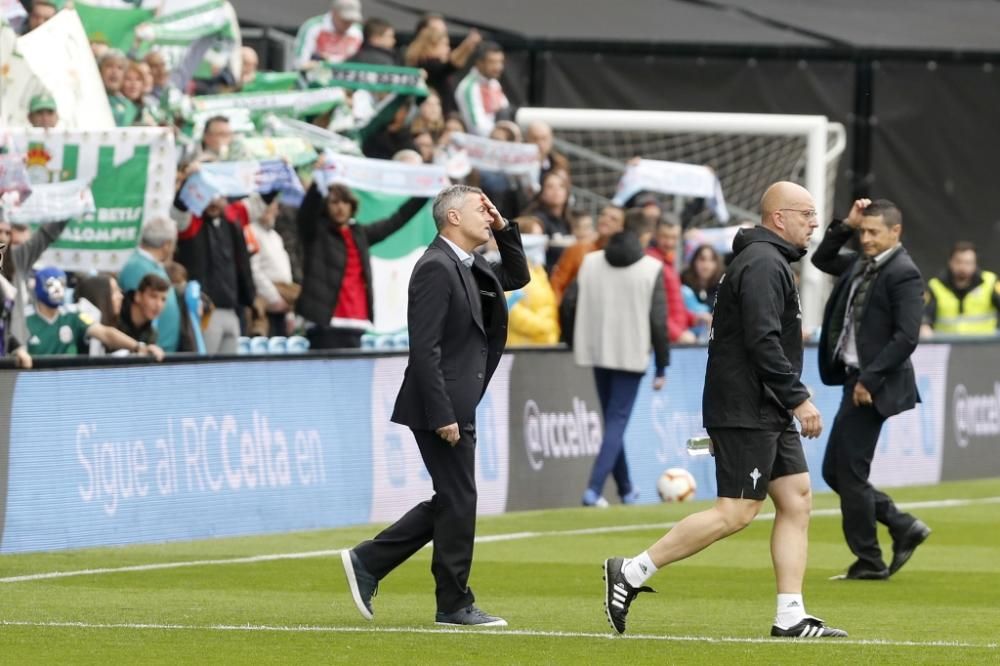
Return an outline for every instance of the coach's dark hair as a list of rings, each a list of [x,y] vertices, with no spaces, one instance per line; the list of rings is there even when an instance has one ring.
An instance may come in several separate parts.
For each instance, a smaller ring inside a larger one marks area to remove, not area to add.
[[[891,201],[886,199],[877,199],[867,206],[862,214],[866,217],[875,217],[882,216],[885,226],[890,228],[902,224],[902,214],[898,206]]]

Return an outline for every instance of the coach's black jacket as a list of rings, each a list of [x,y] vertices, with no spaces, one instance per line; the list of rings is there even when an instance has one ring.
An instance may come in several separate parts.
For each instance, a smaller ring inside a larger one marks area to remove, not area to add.
[[[471,269],[464,268],[454,252],[439,235],[416,264],[410,279],[408,304],[409,360],[391,420],[417,430],[433,430],[454,423],[465,429],[474,426],[476,409],[500,360],[506,344],[508,313],[504,292],[521,288],[529,282],[530,276],[517,225],[510,222],[504,230],[494,232],[502,263],[490,263],[476,253]]]
[[[881,415],[887,418],[912,408],[920,401],[910,357],[917,345],[923,310],[924,281],[921,274],[905,249],[900,246],[879,269],[870,287],[861,317],[856,338],[860,369],[858,380],[873,396],[873,405]],[[826,306],[819,348],[819,370],[822,381],[828,385],[842,385],[846,381],[847,369],[841,359],[833,356],[843,324],[852,280],[863,268],[859,252],[840,252],[843,246],[852,236],[855,230],[836,219],[830,226],[811,260],[817,268],[838,278]]]
[[[799,298],[790,264],[801,259],[805,251],[795,247],[768,229],[760,226],[739,231],[733,243],[734,257],[719,285],[713,321],[703,402],[704,427],[730,427],[780,431],[790,426],[792,417],[790,411],[809,398],[808,391],[801,381],[803,346]]]

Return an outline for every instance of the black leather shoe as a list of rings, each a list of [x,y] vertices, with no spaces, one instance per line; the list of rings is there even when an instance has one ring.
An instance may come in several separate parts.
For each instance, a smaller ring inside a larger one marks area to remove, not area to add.
[[[353,550],[342,550],[341,555],[342,563],[348,583],[350,592],[358,610],[365,619],[373,620],[372,598],[377,594],[378,584],[378,579],[367,571]]]
[[[848,568],[846,573],[831,577],[830,580],[885,580],[889,578],[890,573],[888,568],[874,569],[869,565],[857,561]]]
[[[442,625],[462,627],[474,626],[483,627],[498,627],[507,626],[507,622],[502,618],[488,614],[474,605],[471,605],[451,613],[436,612],[435,624]]]
[[[893,545],[893,558],[889,568],[889,575],[895,574],[910,558],[917,547],[924,542],[931,533],[931,529],[917,518],[899,540],[894,540]]]

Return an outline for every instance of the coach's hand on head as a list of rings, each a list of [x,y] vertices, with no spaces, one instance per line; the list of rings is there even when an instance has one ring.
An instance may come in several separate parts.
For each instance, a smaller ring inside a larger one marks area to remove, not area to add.
[[[863,217],[864,217],[864,211],[872,202],[872,200],[867,198],[860,198],[854,202],[850,212],[844,222],[853,229],[859,228]]]
[[[805,438],[815,438],[819,436],[822,431],[822,419],[819,411],[811,401],[807,399],[793,410],[794,417],[799,421],[801,433]]]
[[[482,203],[485,207],[487,212],[492,218],[491,228],[495,231],[499,231],[505,228],[507,223],[496,207],[492,202],[485,194],[481,194]]]

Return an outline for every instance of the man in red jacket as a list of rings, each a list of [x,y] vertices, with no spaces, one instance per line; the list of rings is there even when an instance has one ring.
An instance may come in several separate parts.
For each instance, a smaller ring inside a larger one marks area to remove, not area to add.
[[[681,285],[679,276],[675,266],[675,259],[681,230],[679,221],[669,214],[664,214],[658,223],[655,238],[655,244],[647,249],[647,254],[663,262],[663,278],[667,301],[667,321],[670,343],[691,344],[698,340],[690,329],[696,322],[695,316],[685,307],[681,293]]]

